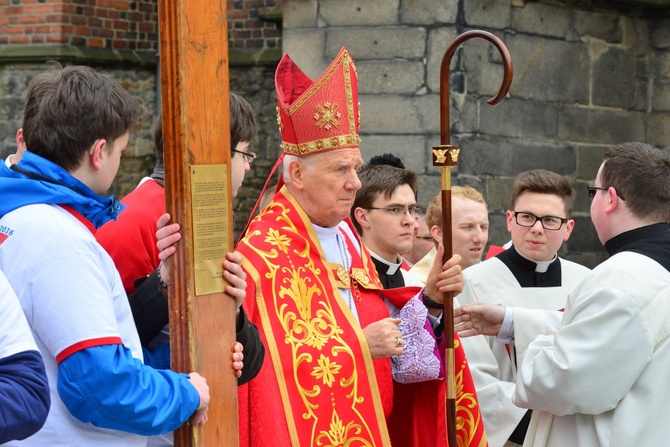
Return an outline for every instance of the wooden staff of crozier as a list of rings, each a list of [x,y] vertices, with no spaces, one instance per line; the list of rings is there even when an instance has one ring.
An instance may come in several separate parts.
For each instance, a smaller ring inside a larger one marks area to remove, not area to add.
[[[463,42],[475,38],[483,38],[494,44],[501,54],[504,67],[504,79],[497,95],[486,102],[491,105],[496,105],[504,99],[511,85],[513,72],[510,54],[503,42],[497,37],[489,32],[478,30],[472,30],[459,35],[446,50],[442,60],[440,74],[440,145],[433,148],[432,153],[433,165],[441,168],[441,191],[443,242],[444,247],[443,264],[453,255],[452,238],[451,189],[451,168],[458,165],[460,148],[450,145],[450,123],[449,76],[451,60],[456,50]],[[444,293],[443,310],[443,319],[445,327],[445,367],[447,382],[446,421],[448,442],[450,447],[457,447],[456,392],[453,309],[453,293]]]

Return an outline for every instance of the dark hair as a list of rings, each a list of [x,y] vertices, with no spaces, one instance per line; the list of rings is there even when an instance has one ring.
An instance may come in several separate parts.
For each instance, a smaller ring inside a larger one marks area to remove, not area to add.
[[[637,142],[629,142],[621,144],[610,149],[604,154],[600,181],[603,187],[614,187],[620,197],[625,198],[624,202],[633,215],[641,219],[663,222],[670,222],[670,156],[663,151],[651,145]]]
[[[511,209],[514,210],[518,199],[522,194],[527,192],[545,194],[557,195],[563,200],[566,214],[566,218],[570,218],[572,213],[576,193],[565,177],[553,172],[547,170],[540,169],[523,172],[517,175],[514,183],[511,201]]]
[[[401,169],[405,169],[405,167],[401,160],[396,156],[390,153],[385,153],[381,155],[374,156],[368,161],[367,165],[387,165],[395,167]]]
[[[357,192],[351,212],[352,220],[357,231],[361,234],[362,228],[355,218],[354,213],[355,209],[359,207],[364,208],[369,208],[377,197],[382,193],[387,200],[393,195],[398,188],[403,185],[409,185],[416,197],[418,187],[418,183],[416,174],[410,170],[397,168],[389,165],[373,165],[367,164],[359,169],[358,176],[363,186]]]
[[[242,141],[250,141],[257,135],[257,127],[251,106],[245,99],[230,91],[230,115],[229,119],[231,134],[231,149],[234,149]],[[159,114],[154,131],[154,140],[157,158],[156,165],[163,165],[163,135],[162,116]]]
[[[163,135],[162,116],[159,112],[159,114],[154,127],[154,142],[156,153],[157,160],[156,161],[156,165],[163,165],[164,161],[163,154]]]
[[[56,71],[46,72],[35,76],[29,84],[26,95],[26,102],[22,127],[27,149],[67,170],[72,170],[78,167],[81,162],[83,154],[99,139],[104,139],[111,143],[126,132],[137,130],[146,114],[146,110],[122,87],[110,77],[85,66],[69,66]]]
[[[245,99],[230,91],[230,118],[231,140],[231,149],[235,149],[238,143],[250,141],[257,135],[257,127],[252,108],[250,104]]]

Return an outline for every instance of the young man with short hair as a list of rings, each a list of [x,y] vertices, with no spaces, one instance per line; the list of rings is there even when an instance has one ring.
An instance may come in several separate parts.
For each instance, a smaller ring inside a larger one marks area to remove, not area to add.
[[[513,399],[516,404],[534,410],[525,444],[535,447],[560,447],[568,445],[609,446],[649,446],[664,445],[670,436],[670,427],[666,422],[665,413],[670,391],[664,384],[670,362],[667,339],[670,323],[670,229],[670,158],[666,152],[647,144],[634,142],[618,145],[605,153],[593,186],[586,187],[591,200],[590,215],[599,238],[611,257],[594,269],[570,295],[557,324],[545,326],[540,336],[529,338],[527,333],[515,334],[517,327],[516,316],[513,328],[520,362],[517,382]],[[464,331],[497,335],[507,311],[494,304],[484,303],[458,308],[458,324]]]
[[[19,163],[9,168],[0,163],[0,227],[10,230],[0,244],[0,267],[17,294],[45,363],[51,392],[52,407],[44,427],[35,435],[20,444],[29,446],[64,445],[137,447],[146,445],[146,436],[174,430],[209,403],[209,391],[205,379],[196,373],[187,375],[147,366],[120,277],[110,257],[96,241],[94,235],[97,228],[120,213],[124,207],[112,197],[103,196],[112,184],[131,132],[138,128],[146,112],[131,95],[109,77],[83,66],[72,66],[38,75],[29,84],[22,129],[27,149]],[[167,367],[166,357],[154,352],[161,368]],[[204,418],[193,423],[204,423]]]
[[[515,317],[514,330],[518,333],[538,334],[545,323],[542,319],[522,318],[522,313],[527,309],[540,309],[554,311],[564,307],[568,293],[574,289],[589,272],[587,268],[559,257],[557,253],[564,241],[568,240],[575,225],[571,217],[575,193],[568,181],[561,175],[545,170],[534,170],[521,173],[516,178],[511,199],[511,206],[507,213],[507,227],[512,237],[512,246],[495,257],[464,270],[465,289],[457,298],[463,306],[479,302],[486,302],[515,307]],[[514,348],[507,350],[505,344],[499,343],[492,337],[487,337],[488,349],[473,349],[468,347],[485,345],[465,345],[480,400],[490,447],[522,445],[530,418],[525,409],[518,408],[512,401],[517,361]]]
[[[461,255],[461,267],[465,269],[480,262],[488,240],[489,223],[487,205],[481,193],[469,186],[454,186],[451,190],[452,222],[452,252]],[[433,264],[436,253],[436,247],[443,241],[442,222],[442,198],[441,193],[433,198],[428,206],[425,219],[434,243],[432,250],[410,269],[411,273],[422,281],[426,278]]]

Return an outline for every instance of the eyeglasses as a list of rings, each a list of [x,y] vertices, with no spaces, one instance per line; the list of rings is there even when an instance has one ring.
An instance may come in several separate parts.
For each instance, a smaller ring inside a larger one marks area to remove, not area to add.
[[[406,207],[390,206],[388,207],[369,207],[363,208],[369,210],[380,210],[384,211],[392,216],[398,217],[403,216],[408,213],[414,218],[416,218],[417,212],[415,206]]]
[[[587,190],[588,196],[590,200],[593,200],[597,191],[600,190],[606,191],[609,190],[609,187],[589,186],[587,186]],[[625,199],[622,194],[617,191],[617,195],[621,200],[625,200]]]
[[[236,153],[242,154],[243,158],[244,156],[244,161],[250,164],[256,159],[257,156],[258,155],[252,152],[245,152],[234,149],[231,149],[231,152]]]
[[[540,221],[543,228],[547,230],[559,230],[564,224],[568,222],[568,218],[562,218],[555,216],[535,216],[534,214],[526,212],[520,212],[514,211],[515,219],[517,224],[523,227],[533,227],[538,220]]]

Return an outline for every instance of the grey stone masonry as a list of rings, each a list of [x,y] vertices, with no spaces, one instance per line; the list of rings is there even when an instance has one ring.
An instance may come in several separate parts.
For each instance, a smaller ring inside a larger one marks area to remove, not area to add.
[[[590,222],[585,186],[592,183],[605,149],[626,141],[644,141],[666,149],[670,146],[670,14],[648,14],[646,10],[621,7],[620,2],[591,2],[536,0],[481,0],[477,1],[405,0],[284,0],[284,48],[310,76],[317,77],[344,45],[349,51],[358,67],[361,110],[361,148],[364,159],[385,152],[393,152],[420,176],[419,203],[424,203],[440,192],[440,170],[432,166],[431,148],[440,144],[440,88],[441,66],[445,51],[459,34],[475,28],[494,33],[507,45],[513,61],[514,77],[507,99],[495,107],[485,102],[496,94],[504,76],[501,57],[495,47],[485,40],[470,40],[455,51],[449,69],[449,141],[461,148],[460,165],[452,170],[452,184],[469,184],[482,192],[490,205],[491,243],[502,244],[508,241],[505,218],[514,177],[522,170],[544,168],[565,175],[578,192],[575,209],[576,229],[560,254],[593,267],[606,256]]]

